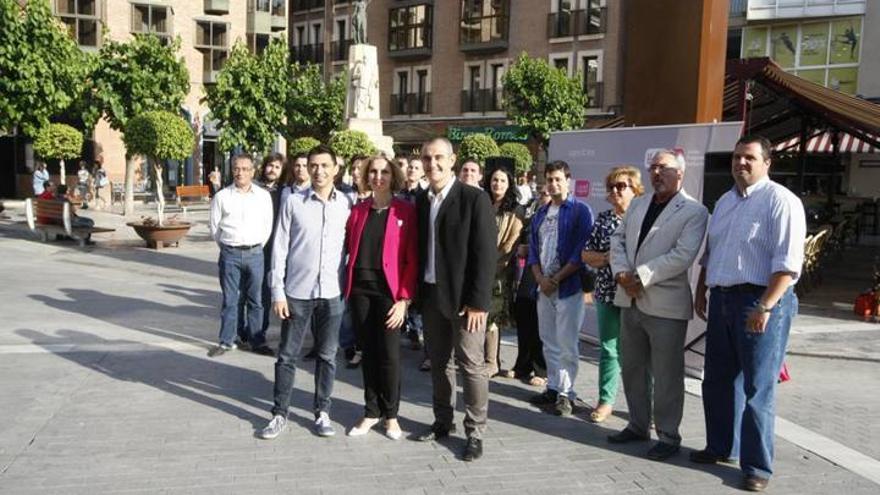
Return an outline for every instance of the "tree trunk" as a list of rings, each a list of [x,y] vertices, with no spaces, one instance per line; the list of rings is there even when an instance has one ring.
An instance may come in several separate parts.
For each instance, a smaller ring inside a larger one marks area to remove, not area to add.
[[[66,188],[66,172],[65,161],[62,157],[59,162],[60,170],[60,178],[59,183],[60,185],[64,185]]]
[[[126,169],[124,185],[124,200],[123,215],[126,216],[133,214],[134,210],[133,190],[135,173],[134,157],[126,155]]]
[[[158,159],[154,159],[154,164],[153,168],[154,176],[154,182],[156,191],[157,203],[157,216],[158,224],[160,227],[164,226],[164,214],[165,200],[163,190],[162,165]]]

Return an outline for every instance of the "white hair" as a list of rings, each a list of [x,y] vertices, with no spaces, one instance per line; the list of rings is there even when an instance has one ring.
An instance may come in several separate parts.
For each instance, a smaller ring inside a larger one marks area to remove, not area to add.
[[[662,149],[655,152],[651,160],[652,164],[660,155],[667,155],[673,157],[676,163],[676,167],[684,173],[686,169],[686,163],[683,154],[678,151],[671,149]]]

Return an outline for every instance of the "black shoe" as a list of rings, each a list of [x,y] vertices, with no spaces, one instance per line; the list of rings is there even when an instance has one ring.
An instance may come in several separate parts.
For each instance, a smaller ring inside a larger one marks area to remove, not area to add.
[[[214,347],[209,350],[207,355],[212,358],[221,356],[226,353],[234,350],[238,347],[235,343],[229,344],[222,343]]]
[[[438,441],[448,437],[452,433],[456,432],[456,426],[454,425],[446,427],[438,425],[432,425],[431,429],[427,432],[418,436],[416,440],[423,442]]]
[[[571,401],[567,396],[563,395],[559,395],[557,400],[554,406],[553,413],[558,416],[566,417],[571,416],[573,410]]]
[[[462,459],[467,462],[470,462],[480,458],[483,453],[482,443],[481,439],[469,436]]]
[[[254,348],[250,350],[256,354],[266,356],[275,357],[275,353],[273,349],[264,343],[263,345]]]
[[[760,477],[755,475],[745,475],[743,482],[743,488],[748,491],[755,492],[761,492],[765,490],[769,482],[769,479]]]
[[[652,448],[648,450],[646,457],[652,460],[659,461],[665,460],[673,456],[679,452],[680,448],[679,446],[659,441]]]
[[[615,434],[607,436],[607,442],[614,444],[622,444],[637,441],[645,441],[649,440],[649,437],[639,435],[627,428]]]
[[[238,349],[242,350],[243,351],[251,351],[252,349],[251,344],[247,341],[243,340],[239,340],[236,344]]]
[[[551,405],[556,403],[558,395],[556,391],[549,389],[545,390],[545,391],[535,395],[530,398],[529,401],[532,404],[538,406]]]
[[[717,455],[707,449],[696,451],[692,451],[689,455],[690,461],[695,463],[702,464],[731,463],[734,460],[727,457]]]
[[[351,361],[354,357],[356,353],[356,348],[354,347],[349,347],[344,349],[344,357],[346,361]]]

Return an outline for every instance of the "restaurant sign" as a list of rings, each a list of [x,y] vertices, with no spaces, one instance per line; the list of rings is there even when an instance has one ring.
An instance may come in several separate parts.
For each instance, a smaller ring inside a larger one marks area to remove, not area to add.
[[[480,133],[486,134],[492,137],[495,141],[502,142],[523,142],[528,141],[529,135],[524,127],[511,125],[509,126],[481,126],[467,127],[449,126],[447,129],[447,136],[452,142],[461,142],[465,136]]]

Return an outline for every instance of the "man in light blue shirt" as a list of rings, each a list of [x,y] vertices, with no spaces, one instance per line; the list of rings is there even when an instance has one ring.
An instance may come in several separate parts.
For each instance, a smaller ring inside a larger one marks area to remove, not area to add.
[[[797,311],[798,302],[793,288],[800,274],[803,261],[806,226],[804,208],[799,198],[783,186],[769,179],[771,144],[765,137],[745,136],[738,141],[733,154],[732,172],[736,185],[719,199],[709,225],[707,243],[694,304],[697,315],[706,320],[707,307],[706,292],[710,289],[703,386],[703,398],[707,435],[707,448],[691,453],[691,461],[708,464],[738,458],[744,475],[744,489],[751,491],[764,491],[772,473],[776,383],[784,355],[791,322]]]
[[[341,298],[341,281],[344,259],[345,226],[353,203],[352,198],[335,189],[332,181],[338,172],[335,152],[322,144],[309,151],[308,164],[312,187],[290,194],[280,208],[273,247],[271,277],[273,308],[279,318],[290,321],[283,326],[275,371],[273,418],[259,434],[264,439],[275,439],[286,426],[296,367],[306,332],[312,331],[315,339],[316,361],[314,406],[315,432],[321,436],[335,435],[329,416],[330,402],[336,370],[335,358],[337,351],[340,325],[345,305]]]

